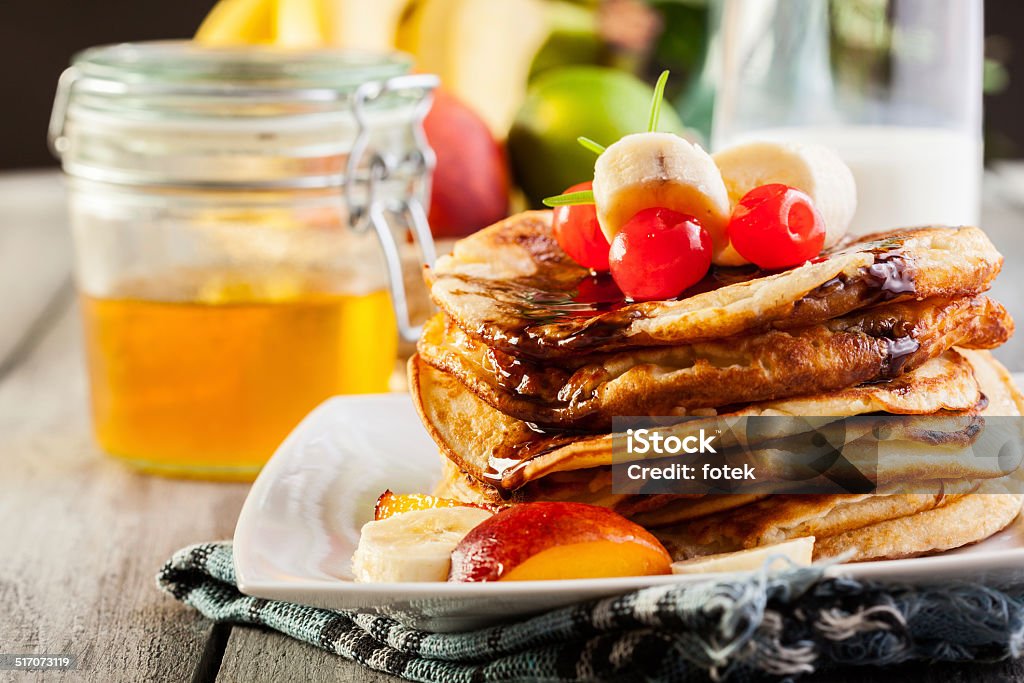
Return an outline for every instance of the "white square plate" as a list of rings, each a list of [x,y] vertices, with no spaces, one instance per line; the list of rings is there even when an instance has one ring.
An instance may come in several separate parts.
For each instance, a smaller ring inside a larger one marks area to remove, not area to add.
[[[360,527],[372,517],[375,499],[388,487],[396,492],[430,492],[441,474],[437,449],[425,432],[407,394],[335,397],[316,408],[288,437],[262,471],[251,490],[240,515],[234,537],[234,557],[240,591],[249,595],[316,606],[387,614],[408,625],[435,631],[462,630],[587,599],[608,596],[652,585],[701,581],[712,575],[462,584],[456,583],[410,583],[373,584],[353,582],[349,561],[357,544]],[[934,557],[852,564],[828,568],[830,572],[885,581],[934,583],[958,579],[986,581],[995,584],[1024,580],[1024,518],[1018,517],[1011,527],[981,543]]]

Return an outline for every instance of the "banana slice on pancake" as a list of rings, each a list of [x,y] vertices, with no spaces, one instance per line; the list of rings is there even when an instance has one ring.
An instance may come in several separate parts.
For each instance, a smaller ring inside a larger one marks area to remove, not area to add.
[[[713,264],[734,267],[748,263],[728,242],[727,227],[732,208],[750,190],[765,184],[780,183],[796,188],[808,194],[823,217],[826,227],[825,249],[835,245],[847,232],[857,207],[856,186],[852,172],[834,151],[820,145],[795,143],[755,142],[738,145],[711,156],[699,147],[674,134],[650,132],[627,135],[607,148],[596,161],[593,189],[598,221],[610,242],[625,223],[640,210],[652,207],[663,207],[694,216],[708,232],[713,244]]]
[[[599,224],[610,242],[626,222],[641,210],[653,207],[666,208],[695,217],[707,231],[713,243],[713,262],[719,265],[718,255],[725,250],[728,243],[726,232],[730,211],[728,194],[720,172],[712,159],[703,149],[674,134],[649,132],[627,135],[608,147],[596,160],[593,186],[594,198]]]
[[[712,158],[718,167],[727,189],[732,207],[749,191],[766,184],[779,183],[794,187],[808,194],[824,220],[826,231],[824,249],[837,244],[847,231],[857,208],[857,190],[852,172],[837,154],[829,148],[822,145],[760,141],[737,145],[714,154]],[[730,247],[726,253],[735,253]]]

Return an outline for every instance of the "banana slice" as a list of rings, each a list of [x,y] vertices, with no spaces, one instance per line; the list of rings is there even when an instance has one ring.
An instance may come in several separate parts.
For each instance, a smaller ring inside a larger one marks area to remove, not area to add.
[[[713,263],[724,265],[718,258],[727,245],[726,228],[730,210],[728,194],[720,172],[709,155],[701,148],[676,135],[668,133],[649,132],[627,135],[608,147],[597,159],[593,185],[594,197],[599,224],[610,242],[627,221],[640,210],[653,207],[666,208],[694,216],[708,232],[713,244]]]
[[[772,560],[769,569],[786,569],[790,567],[790,562],[798,566],[811,566],[815,537],[810,536],[793,539],[773,545],[753,548],[729,553],[718,554],[672,563],[673,574],[688,574],[741,571],[752,571],[761,569],[767,561]]]
[[[827,147],[813,144],[768,142],[764,141],[741,144],[714,154],[712,158],[720,170],[729,194],[730,203],[733,207],[744,194],[759,186],[771,183],[782,183],[798,189],[808,194],[823,217],[826,227],[825,249],[839,242],[848,229],[857,207],[856,186],[852,172],[837,154]]]
[[[469,531],[493,514],[489,511],[469,506],[418,510],[396,515],[377,521],[371,521],[362,527],[359,543],[352,559],[355,580],[361,582],[403,582],[446,581],[450,570],[451,554],[456,546]]]

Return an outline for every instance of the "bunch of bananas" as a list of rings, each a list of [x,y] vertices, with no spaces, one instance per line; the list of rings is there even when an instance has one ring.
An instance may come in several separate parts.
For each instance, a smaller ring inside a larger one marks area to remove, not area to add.
[[[297,48],[310,48],[330,46],[364,49],[387,49],[392,47],[399,19],[409,0],[374,0],[371,4],[361,0],[220,0],[212,9],[200,27],[195,37],[197,42],[212,46],[269,45]]]
[[[540,64],[587,61],[597,42],[596,16],[587,2],[553,0],[219,0],[196,33],[196,42],[212,46],[269,45],[296,48],[334,47],[368,50],[401,50],[414,56],[417,71],[439,74],[446,89],[457,98],[472,105],[499,139],[504,138],[524,97],[531,74]]]

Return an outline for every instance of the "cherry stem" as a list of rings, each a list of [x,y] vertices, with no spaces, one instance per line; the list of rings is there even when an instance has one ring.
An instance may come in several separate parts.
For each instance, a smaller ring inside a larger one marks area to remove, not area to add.
[[[651,105],[648,128],[648,132],[655,132],[658,126],[660,118],[660,113],[663,100],[666,83],[670,72],[666,70],[661,73],[655,86],[654,93]]]
[[[589,138],[584,136],[577,137],[578,144],[597,155],[602,154],[606,149],[604,146]]]
[[[593,191],[589,190],[582,191],[563,194],[543,199],[542,202],[545,206],[551,207],[577,205],[595,204]]]

